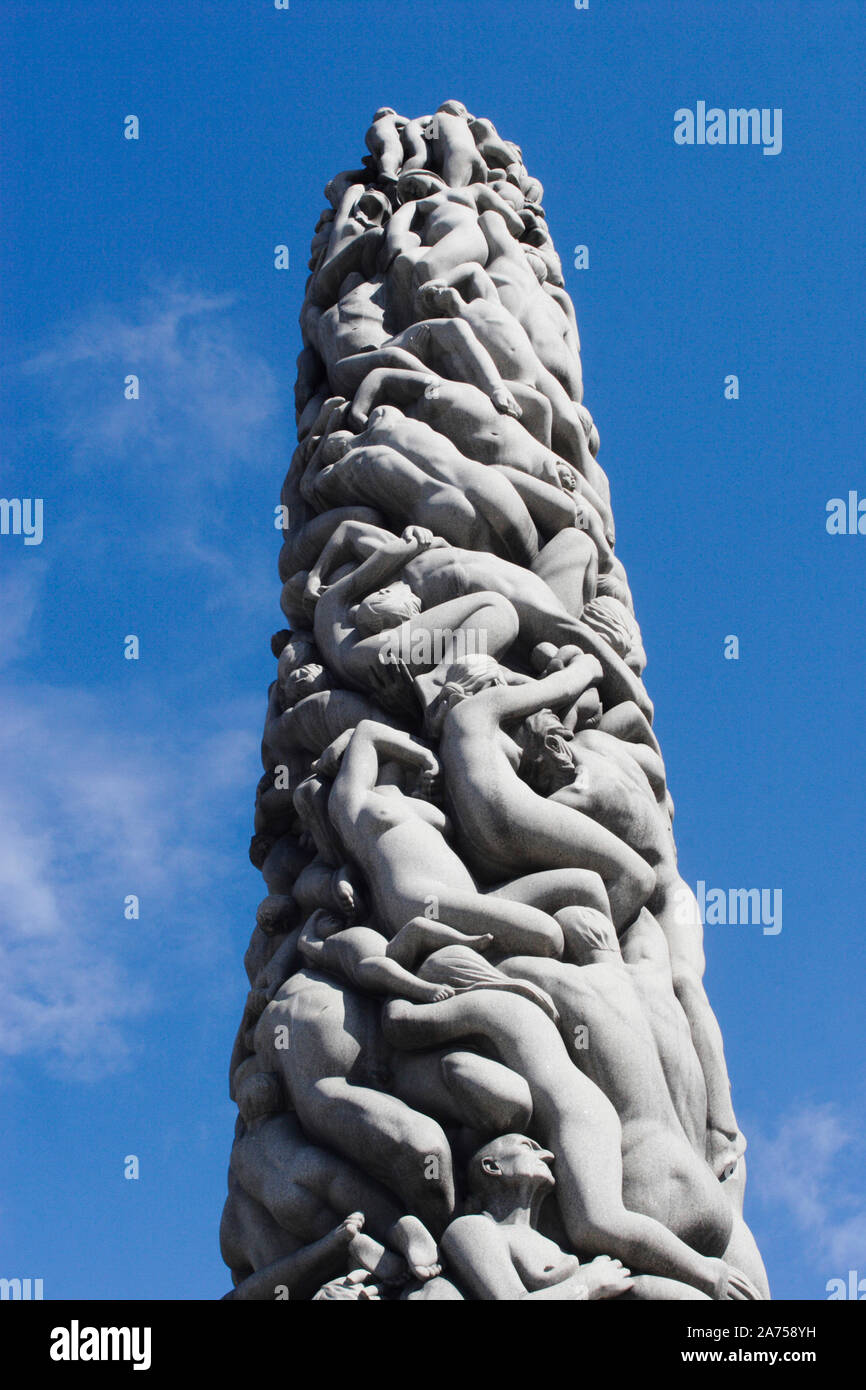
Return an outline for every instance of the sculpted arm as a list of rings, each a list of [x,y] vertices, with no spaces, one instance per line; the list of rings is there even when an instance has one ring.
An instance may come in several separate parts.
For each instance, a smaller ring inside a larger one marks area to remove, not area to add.
[[[341,828],[352,825],[363,807],[365,797],[377,787],[381,760],[398,762],[403,766],[433,775],[438,773],[438,763],[433,754],[409,735],[370,720],[363,720],[356,728],[350,739],[335,780],[329,805],[332,815],[339,819]]]
[[[515,238],[519,238],[524,230],[523,222],[512,206],[493,189],[482,185],[476,200],[476,206],[479,212],[495,212],[501,215],[509,231]]]
[[[366,425],[370,412],[379,404],[383,403],[409,406],[423,394],[433,379],[430,374],[400,369],[378,368],[370,372],[356,393],[350,412],[350,423],[360,428]]]
[[[393,548],[400,544],[392,533],[366,521],[349,518],[337,525],[321,550],[319,557],[309,572],[307,588],[311,594],[318,594],[328,583],[328,576],[346,563],[357,564]]]
[[[330,586],[329,594],[348,604],[371,593],[387,584],[390,580],[416,552],[417,546],[415,541],[404,541],[389,534],[388,542],[375,549],[361,564]]]
[[[387,269],[398,254],[418,245],[420,239],[411,229],[417,210],[417,203],[409,201],[396,210],[389,220],[385,234],[380,260],[382,269]]]
[[[534,682],[496,687],[475,698],[483,698],[500,723],[523,718],[547,708],[554,709],[577,698],[603,675],[600,664],[593,656],[580,656],[561,670]]]
[[[331,509],[289,529],[286,533],[279,561],[280,577],[284,582],[299,570],[308,569],[320,554],[331,537],[344,522],[354,522],[357,526],[380,527],[383,520],[382,514],[372,508],[359,505]]]

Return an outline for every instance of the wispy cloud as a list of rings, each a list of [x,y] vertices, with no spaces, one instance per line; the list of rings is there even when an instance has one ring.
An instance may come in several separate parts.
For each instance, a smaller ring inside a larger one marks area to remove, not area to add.
[[[276,599],[276,583],[260,582],[263,537],[271,540],[266,498],[276,492],[287,430],[276,373],[240,330],[240,306],[234,294],[211,293],[176,282],[157,286],[133,304],[97,307],[57,329],[54,339],[23,365],[18,386],[38,388],[39,412],[24,410],[24,419],[42,419],[61,450],[44,553],[19,555],[0,608],[0,664],[10,668],[0,687],[0,968],[0,1056],[36,1058],[67,1076],[95,1077],[129,1065],[149,1016],[179,1003],[189,978],[196,978],[200,1003],[219,988],[213,971],[230,940],[225,902],[240,871],[258,759],[261,700],[232,700],[227,685],[217,701],[193,695],[180,674],[176,702],[160,704],[151,684],[119,695],[105,684],[49,685],[38,622],[51,588],[71,573],[84,580],[85,604],[126,567],[149,570],[154,580],[137,593],[170,596],[193,579],[202,607],[226,608],[225,639]],[[142,901],[141,921],[125,921],[122,899],[134,892]],[[197,662],[198,682],[208,682],[218,655],[209,650]],[[140,400],[124,400],[123,381],[131,373],[140,378]],[[25,468],[33,450],[29,436],[20,449]],[[225,978],[237,978],[227,958]]]
[[[80,321],[60,330],[55,341],[24,363],[25,374],[52,377],[60,430],[81,468],[139,447],[147,450],[150,469],[167,469],[177,483],[206,462],[212,482],[234,463],[254,463],[261,451],[262,435],[279,413],[280,401],[275,373],[265,359],[241,339],[231,312],[237,305],[236,295],[206,293],[177,283],[159,286],[129,307],[98,306]],[[125,400],[123,382],[132,373],[140,379],[140,399]]]
[[[206,936],[215,914],[203,906],[206,893],[212,902],[241,861],[226,853],[226,827],[254,781],[257,746],[254,710],[236,707],[196,732],[167,730],[157,735],[125,731],[120,748],[110,698],[68,689],[35,686],[0,695],[0,812],[5,826],[0,851],[0,969],[0,1054],[41,1057],[50,1069],[89,1079],[127,1066],[130,1055],[128,1022],[163,1004],[156,981],[166,977],[166,960],[176,963],[179,976],[192,959],[214,959],[214,942]],[[132,892],[171,925],[171,934],[155,948],[145,923],[123,920],[123,897]],[[151,943],[144,951],[135,941],[142,929]],[[185,957],[185,938],[194,943]]]
[[[786,1210],[798,1231],[807,1237],[816,1269],[824,1276],[844,1275],[850,1267],[866,1272],[866,1196],[862,1187],[866,1142],[862,1125],[834,1103],[805,1103],[785,1116],[772,1136],[751,1131],[749,1149],[751,1192],[760,1195],[761,1206],[780,1206]]]
[[[222,606],[231,593],[253,599],[247,579],[273,535],[273,516],[293,422],[277,371],[254,345],[242,327],[243,305],[234,293],[210,293],[178,281],[159,284],[133,302],[120,306],[103,304],[58,327],[52,340],[21,365],[18,381],[25,391],[36,384],[40,398],[22,413],[43,421],[48,453],[59,445],[58,489],[50,504],[49,521],[55,542],[92,558],[109,554],[122,536],[125,553],[137,566],[164,574],[167,559],[174,570],[207,574],[211,606]],[[139,378],[139,399],[124,399],[124,380],[132,374]]]
[[[29,634],[40,603],[48,567],[46,561],[31,552],[23,554],[16,569],[5,571],[3,581],[3,600],[0,604],[0,668],[16,660],[27,650]]]

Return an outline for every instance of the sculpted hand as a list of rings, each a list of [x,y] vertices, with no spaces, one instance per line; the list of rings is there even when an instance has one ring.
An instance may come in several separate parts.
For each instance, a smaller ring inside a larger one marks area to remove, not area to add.
[[[411,796],[415,798],[427,801],[431,801],[437,798],[441,788],[441,782],[438,770],[425,769],[419,774]]]
[[[333,1280],[324,1285],[313,1297],[313,1301],[380,1301],[379,1289],[376,1284],[369,1285],[365,1283],[369,1275],[367,1270],[359,1269],[340,1279]]]
[[[492,402],[499,413],[506,414],[516,419],[521,419],[522,411],[516,400],[505,387],[495,389],[491,397]]]
[[[401,536],[401,540],[415,549],[416,553],[423,551],[431,547],[435,539],[434,533],[428,529],[417,525],[410,525],[405,528]]]
[[[548,675],[563,669],[584,655],[582,649],[575,645],[566,645],[556,650],[542,675]]]
[[[745,1274],[720,1260],[717,1262],[721,1269],[720,1277],[716,1288],[715,1297],[720,1300],[727,1301],[742,1301],[761,1300],[762,1296]]]
[[[625,1268],[619,1260],[603,1255],[597,1257],[588,1265],[582,1267],[576,1277],[584,1282],[587,1288],[589,1300],[597,1300],[616,1297],[632,1288],[633,1284],[629,1269]]]

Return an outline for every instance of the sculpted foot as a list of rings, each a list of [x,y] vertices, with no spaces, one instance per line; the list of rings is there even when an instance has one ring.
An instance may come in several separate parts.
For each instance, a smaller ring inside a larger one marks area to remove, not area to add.
[[[409,1271],[405,1261],[398,1255],[382,1246],[379,1242],[364,1234],[358,1234],[350,1244],[349,1254],[352,1265],[364,1268],[380,1282],[387,1285],[401,1285],[409,1279]]]
[[[450,985],[443,984],[420,982],[417,991],[417,1001],[436,1003],[454,997],[455,991]]]
[[[424,1225],[415,1217],[405,1216],[394,1225],[388,1234],[388,1238],[404,1257],[412,1274],[422,1282],[437,1275],[441,1270],[436,1243]]]
[[[365,1223],[365,1218],[363,1212],[357,1211],[348,1215],[341,1223],[338,1229],[348,1245],[349,1244],[360,1235]]]
[[[401,945],[400,938],[405,935],[406,940],[411,942],[412,950],[425,957],[441,947],[448,945],[459,945],[469,947],[480,952],[487,950],[494,940],[493,935],[489,933],[470,935],[439,921],[417,916],[404,926],[392,942],[388,954],[394,958],[399,958],[401,954]]]

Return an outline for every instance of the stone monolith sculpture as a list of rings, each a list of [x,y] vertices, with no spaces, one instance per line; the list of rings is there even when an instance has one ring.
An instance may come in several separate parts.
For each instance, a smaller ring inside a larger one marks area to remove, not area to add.
[[[747,1299],[769,1297],[762,1261],[742,1216],[745,1144],[734,1116],[720,1032],[704,991],[701,911],[677,869],[670,798],[642,675],[646,660],[625,571],[615,554],[610,488],[598,460],[599,434],[583,401],[577,325],[542,209],[542,186],[526,172],[519,148],[451,99],[433,115],[408,120],[387,107],[375,112],[362,166],[333,178],[313,237],[296,392],[298,443],[282,493],[281,605],[289,625],[272,639],[278,669],[268,699],[251,855],[267,886],[246,958],[250,987],[231,1062],[231,1093],[239,1109],[221,1237],[236,1299],[434,1300]]]

